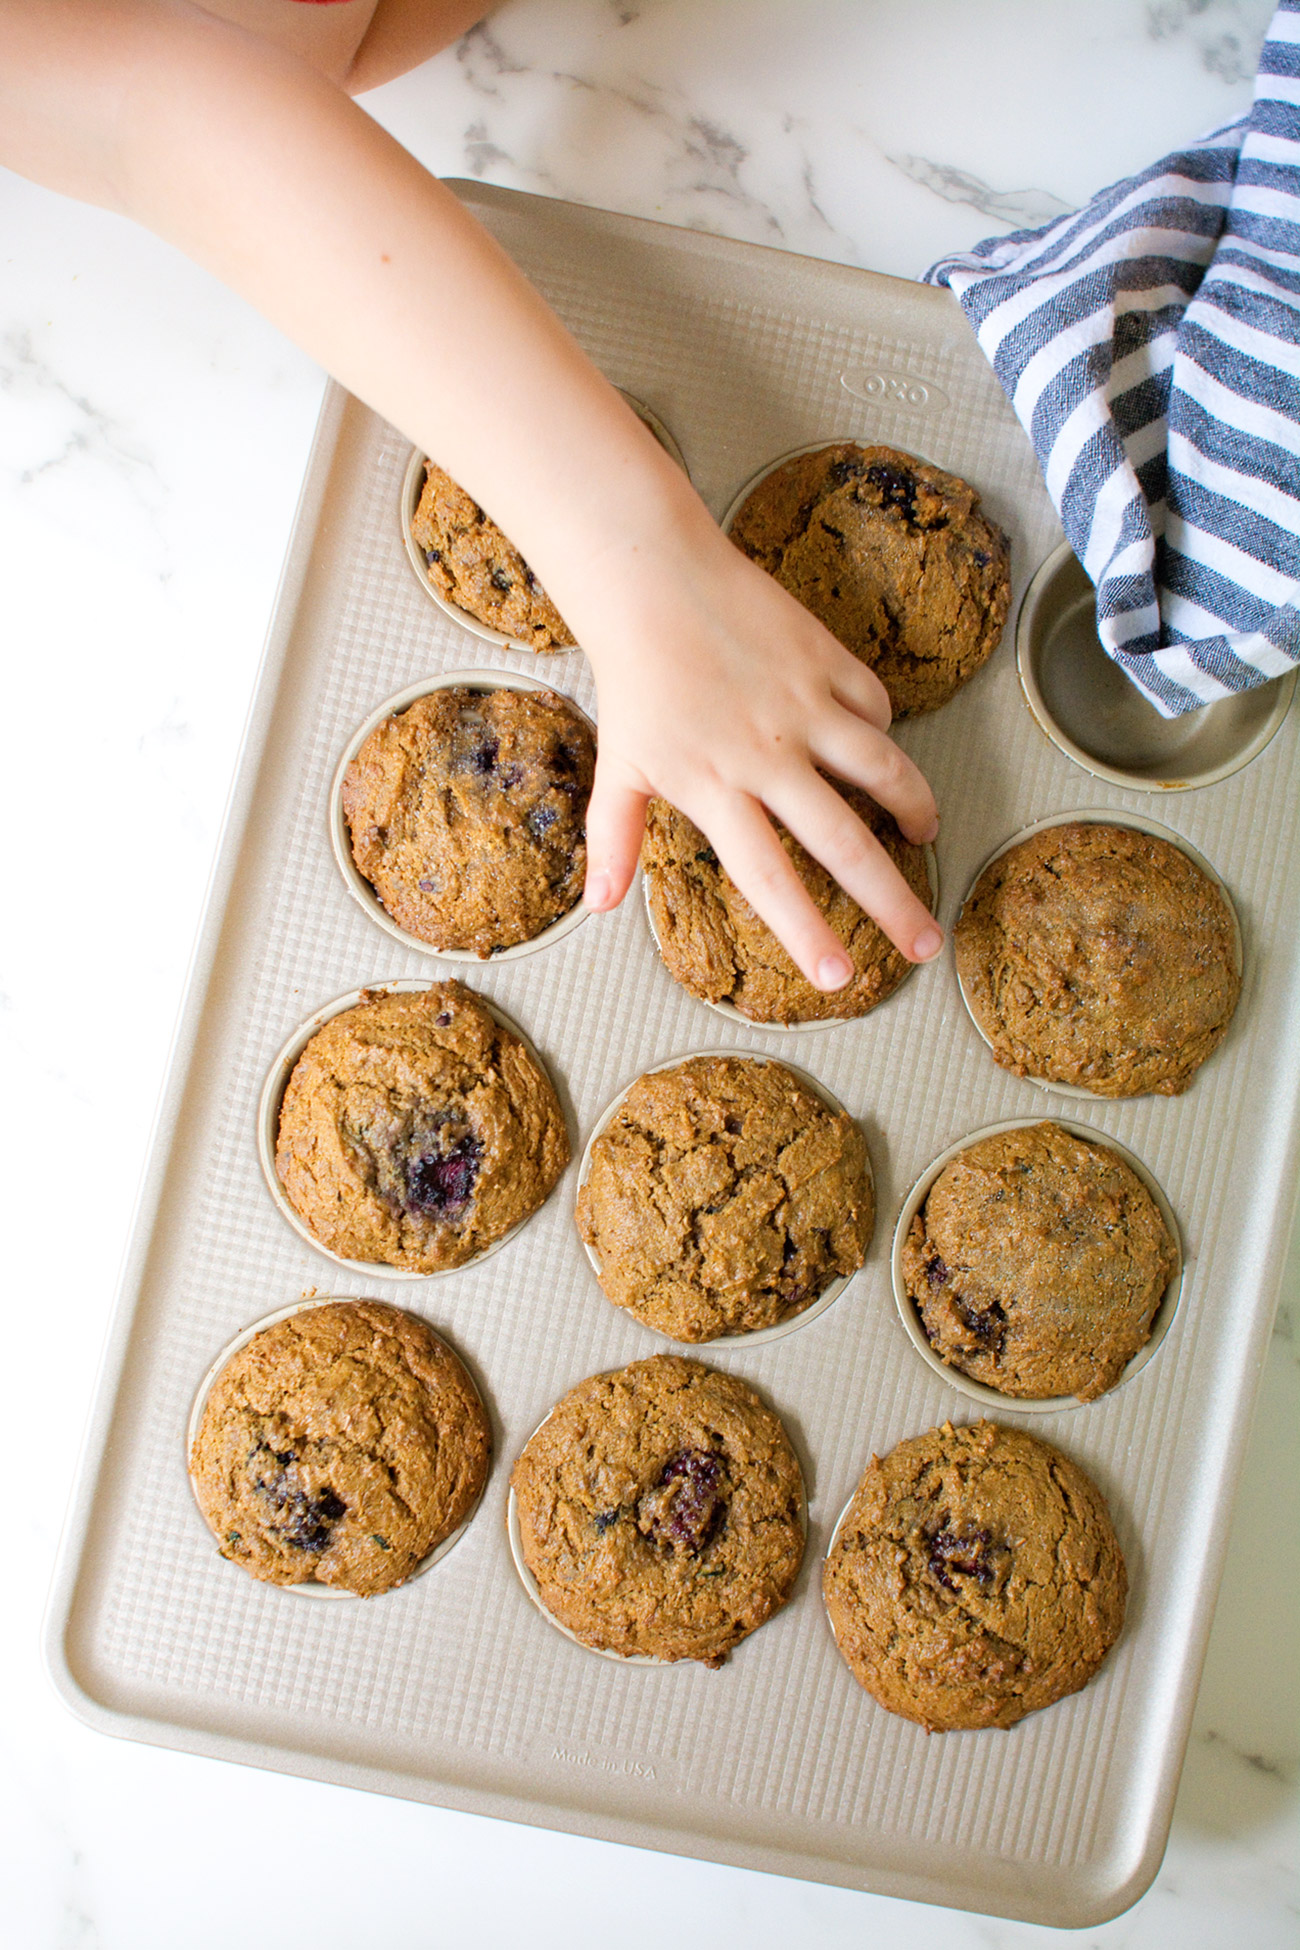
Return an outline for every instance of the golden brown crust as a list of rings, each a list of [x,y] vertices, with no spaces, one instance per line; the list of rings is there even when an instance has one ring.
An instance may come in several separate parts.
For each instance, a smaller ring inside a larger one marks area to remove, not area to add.
[[[585,1644],[615,1653],[722,1665],[732,1647],[785,1605],[797,1576],[803,1553],[802,1476],[779,1418],[740,1380],[679,1356],[661,1355],[585,1381],[564,1396],[526,1446],[512,1472],[524,1558],[547,1610]]]
[[[913,967],[833,877],[778,823],[775,831],[805,886],[848,952],[856,971],[847,986],[830,994],[814,988],[732,882],[702,832],[664,800],[651,801],[640,861],[647,877],[650,909],[661,953],[672,977],[703,1001],[727,1001],[753,1021],[788,1022],[860,1017],[889,997]],[[839,794],[871,830],[925,907],[934,908],[923,849],[906,842],[890,815],[862,790],[831,780]]]
[[[1232,918],[1218,887],[1179,847],[1146,832],[1104,823],[1081,822],[1047,828],[1008,850],[985,869],[963,908],[954,932],[957,966],[968,1002],[999,1063],[1017,1074],[1077,1085],[1103,1097],[1181,1093],[1228,1030],[1241,988]]]
[[[600,1259],[600,1283],[610,1299],[661,1332],[691,1343],[764,1329],[804,1311],[833,1280],[860,1267],[873,1229],[874,1207],[865,1140],[852,1118],[832,1111],[785,1066],[741,1057],[698,1057],[639,1078],[591,1149],[589,1177],[579,1192],[576,1215],[581,1235]]]
[[[190,1467],[197,1499],[223,1555],[262,1580],[284,1585],[313,1580],[367,1597],[397,1586],[466,1520],[482,1490],[490,1458],[490,1434],[481,1402],[461,1362],[424,1322],[402,1310],[370,1300],[312,1306],[260,1332],[225,1364],[209,1392],[193,1448]]]
[[[569,1160],[568,1132],[552,1085],[519,1039],[498,1024],[479,998],[461,982],[448,981],[418,992],[367,992],[358,1004],[331,1019],[308,1043],[289,1078],[280,1113],[275,1167],[289,1201],[323,1246],[345,1259],[386,1263],[420,1275],[466,1264],[543,1204]]]
[[[427,579],[443,597],[478,620],[541,653],[574,647],[575,639],[523,557],[472,498],[440,468],[428,460],[424,486],[411,525],[412,538],[425,556]]]
[[[1154,1314],[1178,1265],[1177,1247],[1149,1191],[1125,1160],[1104,1144],[1083,1139],[1050,1122],[991,1135],[967,1147],[942,1170],[913,1219],[903,1251],[903,1278],[936,1355],[973,1379],[1012,1397],[1093,1399],[1115,1385],[1128,1362],[1149,1339]]]
[[[1053,1447],[1023,1432],[982,1422],[958,1430],[948,1424],[900,1443],[883,1459],[874,1456],[836,1533],[824,1566],[823,1591],[839,1649],[855,1678],[885,1707],[934,1731],[1006,1727],[1086,1685],[1119,1635],[1125,1611],[1128,1577],[1105,1503],[1091,1478]]]
[[[595,768],[595,742],[589,727],[567,701],[554,692],[482,691],[459,687],[430,693],[386,720],[367,738],[345,774],[341,793],[355,864],[399,926],[436,948],[467,950],[482,956],[533,939],[569,912],[581,898],[586,865],[585,819]]]
[[[1010,601],[1009,543],[1005,534],[980,511],[979,496],[967,482],[904,451],[843,441],[791,459],[765,476],[742,505],[729,532],[734,543],[775,577],[882,679],[896,718],[932,711],[946,702],[988,659],[1001,637]]]

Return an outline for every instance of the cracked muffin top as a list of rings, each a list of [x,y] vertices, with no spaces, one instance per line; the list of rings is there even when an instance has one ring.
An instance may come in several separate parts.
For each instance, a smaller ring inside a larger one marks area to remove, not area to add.
[[[517,1036],[500,1026],[478,996],[459,981],[448,981],[418,992],[365,992],[359,1003],[330,1019],[309,1041],[293,1069],[280,1109],[276,1172],[293,1207],[325,1250],[345,1259],[389,1264],[416,1275],[443,1272],[479,1256],[543,1203],[569,1160],[569,1143],[563,1115],[551,1083]]]
[[[838,1648],[856,1679],[880,1704],[934,1732],[1008,1726],[1086,1685],[1120,1634],[1128,1593],[1125,1567],[1105,1502],[1093,1481],[1058,1450],[1026,1433],[984,1421],[956,1430],[950,1423],[899,1443],[884,1459],[873,1457],[830,1545],[822,1585]]]
[[[732,882],[702,831],[665,800],[651,800],[641,854],[653,926],[662,957],[672,977],[701,1001],[728,1002],[752,1021],[781,1023],[852,1018],[866,1014],[893,993],[914,967],[834,878],[778,821],[772,824],[798,875],[851,958],[855,972],[846,987],[828,994],[815,988]],[[923,904],[934,909],[924,849],[905,840],[892,817],[862,790],[831,779],[836,791],[869,828]]]
[[[1241,989],[1233,919],[1219,888],[1187,854],[1159,836],[1103,822],[1080,822],[1046,828],[1004,852],[984,870],[961,910],[953,935],[958,972],[971,1011],[1001,1065],[1019,1075],[1075,1085],[1106,1098],[1180,1094],[1228,1030]]]
[[[984,663],[1000,641],[1010,601],[1009,542],[1004,532],[980,512],[979,494],[960,478],[898,449],[841,442],[789,459],[762,478],[730,524],[731,541],[772,575],[881,678],[897,719],[931,711],[945,703]]]
[[[223,1366],[209,1391],[191,1453],[190,1471],[198,1503],[223,1555],[263,1581],[289,1586],[311,1580],[369,1597],[400,1584],[469,1517],[485,1481],[490,1455],[490,1434],[481,1401],[461,1362],[423,1320],[375,1301],[341,1301],[307,1308],[259,1332]]]
[[[585,720],[557,693],[457,688],[433,691],[384,721],[367,738],[345,773],[341,794],[354,862],[391,916],[406,931],[439,950],[468,950],[483,957],[534,938],[572,909],[581,897],[586,865],[585,820],[595,769],[595,740]]]
[[[991,1135],[967,1147],[942,1170],[912,1221],[902,1255],[904,1281],[933,1350],[946,1364],[1011,1397],[1095,1399],[1118,1382],[1126,1365],[1150,1337],[1152,1320],[1178,1264],[1177,1247],[1147,1187],[1122,1157],[1102,1143],[1084,1140],[1052,1122]]]
[[[666,1353],[586,1380],[565,1395],[526,1445],[512,1472],[523,1555],[545,1608],[585,1645],[619,1654],[722,1666],[732,1648],[782,1607],[790,1596],[804,1554],[803,1495],[800,1468],[779,1418],[738,1378]]]
[[[526,561],[485,512],[458,484],[432,461],[427,461],[424,486],[411,523],[412,538],[425,557],[427,580],[440,595],[481,622],[539,653],[574,647],[575,639]]]
[[[874,1205],[865,1140],[851,1117],[835,1113],[783,1064],[742,1057],[698,1057],[637,1079],[591,1149],[589,1175],[578,1196],[576,1217],[581,1235],[600,1260],[600,1282],[607,1296],[646,1324],[680,1341],[696,1343],[770,1327],[808,1308],[832,1281],[860,1267],[873,1229]]]

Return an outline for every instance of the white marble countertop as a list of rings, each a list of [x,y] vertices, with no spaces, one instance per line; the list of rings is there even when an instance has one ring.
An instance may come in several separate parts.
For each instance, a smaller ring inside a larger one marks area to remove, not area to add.
[[[18,1950],[214,1950],[260,1938],[296,1950],[532,1943],[539,1950],[614,1940],[625,1950],[657,1950],[668,1930],[681,1944],[969,1949],[1070,1940],[1060,1933],[589,1842],[105,1740],[68,1718],[38,1668],[40,1614],[205,882],[321,393],[322,375],[239,302],[149,236],[0,173],[0,580],[7,687],[8,894],[0,1010],[6,1081],[1,1183],[9,1197],[5,1415],[10,1489],[9,1599],[0,1618],[7,1682],[0,1724],[0,1925]],[[515,0],[457,48],[370,99],[371,110],[431,167],[906,275],[990,232],[1043,219],[1244,107],[1270,0],[792,0]],[[1300,1257],[1294,1251],[1264,1380],[1168,1856],[1154,1887],[1127,1916],[1073,1941],[1153,1950],[1290,1950],[1296,1941],[1300,1554],[1279,1502],[1294,1491],[1300,1412]]]

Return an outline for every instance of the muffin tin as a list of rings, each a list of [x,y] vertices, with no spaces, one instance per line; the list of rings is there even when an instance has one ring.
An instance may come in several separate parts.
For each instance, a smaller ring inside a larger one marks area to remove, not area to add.
[[[1122,1639],[1087,1689],[1003,1734],[926,1735],[878,1708],[843,1668],[816,1592],[817,1562],[870,1454],[974,1406],[921,1359],[900,1324],[888,1277],[892,1219],[935,1154],[991,1123],[1052,1114],[1051,1091],[998,1069],[967,1019],[948,955],[916,972],[885,1007],[804,1044],[816,1080],[864,1124],[876,1176],[878,1231],[851,1298],[780,1341],[700,1352],[756,1387],[789,1427],[807,1471],[810,1547],[793,1600],[716,1671],[596,1660],[542,1625],[516,1578],[502,1521],[508,1470],[529,1432],[573,1383],[664,1345],[600,1294],[572,1220],[575,1171],[508,1245],[450,1277],[401,1284],[349,1270],[347,1291],[399,1300],[447,1335],[479,1380],[493,1424],[495,1462],[483,1509],[437,1573],[376,1603],[312,1604],[256,1582],[216,1556],[190,1497],[181,1439],[196,1386],[220,1346],[258,1317],[326,1287],[326,1260],[282,1220],[257,1161],[257,1103],[278,1050],[319,1001],[369,981],[427,983],[438,964],[384,932],[341,882],[327,815],[338,755],[385,698],[471,664],[537,677],[535,655],[479,643],[416,586],[397,521],[410,444],[337,389],[329,393],[308,472],[152,1151],[48,1622],[49,1665],[74,1711],[104,1730],[438,1803],[788,1874],[1060,1925],[1091,1925],[1129,1905],[1153,1877],[1163,1848],[1292,1207],[1300,1081],[1300,848],[1296,715],[1232,776],[1164,801],[1164,817],[1225,876],[1245,935],[1246,986],[1230,1033],[1180,1099],[1067,1100],[1080,1126],[1138,1155],[1180,1215],[1184,1286],[1170,1332],[1141,1372],[1100,1400],[1031,1419],[1099,1484],[1113,1512],[1134,1592]],[[467,186],[460,192],[572,325],[599,363],[675,430],[698,489],[717,515],[770,460],[797,447],[848,436],[920,452],[970,479],[1013,544],[1014,603],[1060,539],[1031,451],[949,293],[514,193]],[[621,1082],[700,1044],[781,1056],[789,1037],[706,1010],[666,975],[636,897],[527,956],[473,970],[471,981],[532,1038],[581,1143]],[[1099,807],[1128,822],[1150,806],[1144,792],[1091,775],[1044,736],[1024,703],[1010,637],[952,703],[898,733],[937,791],[944,925],[987,854],[1028,823]],[[591,713],[595,696],[585,661],[573,652],[543,672]]]

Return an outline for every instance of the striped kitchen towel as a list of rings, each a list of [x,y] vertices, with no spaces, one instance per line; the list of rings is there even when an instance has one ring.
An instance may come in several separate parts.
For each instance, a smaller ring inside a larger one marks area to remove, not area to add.
[[[930,267],[925,280],[952,287],[1032,443],[1067,535],[1096,588],[1101,643],[1165,717],[1173,717],[1285,673],[1300,662],[1300,0],[1281,0],[1263,46],[1252,111],[1043,228],[994,239]]]

